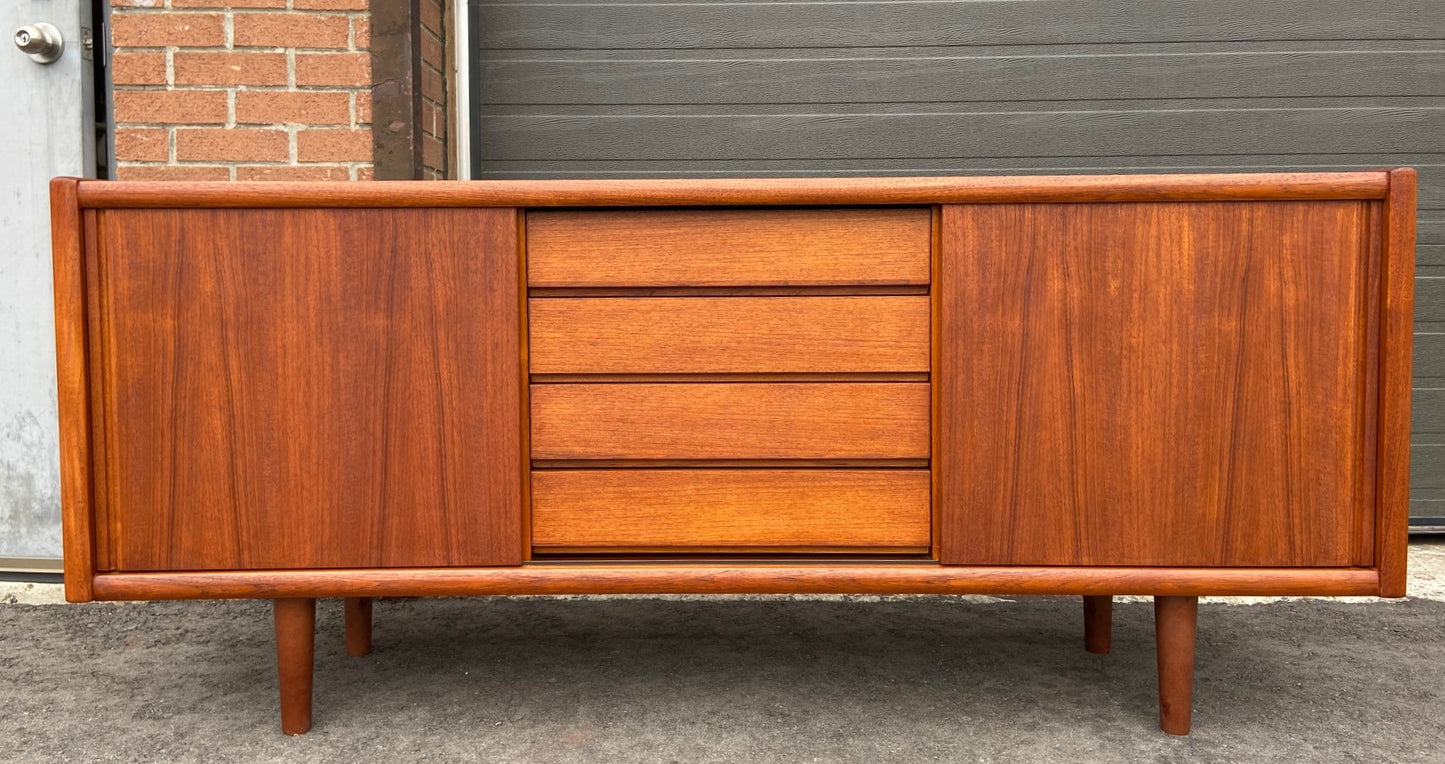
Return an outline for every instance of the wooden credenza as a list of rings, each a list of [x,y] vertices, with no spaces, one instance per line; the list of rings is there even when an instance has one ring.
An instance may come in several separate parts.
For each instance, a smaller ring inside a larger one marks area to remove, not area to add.
[[[274,599],[284,731],[309,730],[315,597],[346,597],[349,650],[367,652],[373,596],[583,593],[967,593],[1084,595],[1086,646],[1107,652],[1111,595],[1155,595],[1163,729],[1188,732],[1198,595],[1403,595],[1405,582],[1415,180],[1411,169],[1362,173],[1105,177],[292,184],[143,184],[58,179],[52,182],[67,596],[71,601],[248,597]]]

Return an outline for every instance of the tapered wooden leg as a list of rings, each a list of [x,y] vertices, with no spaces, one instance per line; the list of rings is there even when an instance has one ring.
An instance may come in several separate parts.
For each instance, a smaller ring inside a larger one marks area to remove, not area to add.
[[[1111,643],[1112,611],[1112,596],[1104,595],[1102,596],[1084,596],[1085,649],[1090,653],[1105,654],[1110,653]]]
[[[1176,735],[1187,735],[1190,731],[1198,598],[1191,596],[1157,596],[1154,598],[1159,690],[1160,726],[1163,731]]]
[[[275,627],[280,695],[281,727],[284,734],[293,735],[305,734],[312,726],[312,701],[315,611],[315,600],[308,598],[274,599]]]
[[[365,656],[371,652],[372,644],[372,621],[373,599],[368,597],[349,597],[344,600],[346,650],[348,655],[355,657]]]

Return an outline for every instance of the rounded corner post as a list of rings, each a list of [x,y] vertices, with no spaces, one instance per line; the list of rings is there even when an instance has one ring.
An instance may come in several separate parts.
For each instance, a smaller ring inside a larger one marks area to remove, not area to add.
[[[79,179],[59,176],[50,181],[57,376],[60,446],[62,539],[65,598],[71,602],[85,602],[93,600],[93,579],[95,574],[91,424],[86,319],[85,253],[82,215],[78,197]]]
[[[1383,211],[1382,306],[1379,371],[1378,491],[1376,521],[1376,565],[1379,575],[1379,596],[1392,598],[1405,597],[1408,548],[1409,482],[1413,339],[1417,186],[1417,173],[1413,168],[1405,167],[1389,170],[1389,183]]]

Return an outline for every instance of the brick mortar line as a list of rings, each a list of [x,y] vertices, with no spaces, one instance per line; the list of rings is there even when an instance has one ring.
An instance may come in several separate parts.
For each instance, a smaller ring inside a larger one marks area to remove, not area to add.
[[[185,84],[172,87],[160,84],[146,85],[126,84],[113,87],[116,92],[163,93],[220,92],[235,90],[239,92],[320,94],[331,93],[356,93],[371,89],[363,86],[307,85],[293,87],[285,85],[212,84]]]
[[[192,15],[211,16],[221,16],[235,13],[257,15],[292,15],[353,17],[370,15],[370,9],[309,9],[275,8],[191,7],[175,8],[171,7],[115,6],[112,10],[112,16],[128,15],[143,16],[155,15],[160,16]]]
[[[333,9],[296,9],[294,0],[286,0],[285,8],[241,8],[219,7],[175,8],[172,0],[163,0],[164,7],[122,7],[113,9],[112,16],[142,19],[149,15],[173,17],[178,14],[219,19],[223,40],[219,45],[114,45],[116,53],[161,53],[164,62],[165,82],[136,83],[114,86],[117,92],[140,93],[226,92],[226,120],[196,123],[134,121],[116,123],[117,128],[136,131],[165,130],[167,159],[161,160],[116,159],[116,168],[223,168],[230,179],[237,179],[239,167],[282,168],[325,168],[328,174],[339,172],[354,180],[374,169],[373,159],[300,161],[298,137],[302,131],[373,132],[374,123],[361,120],[362,98],[373,89],[371,83],[345,84],[297,84],[298,61],[303,57],[365,55],[371,46],[357,46],[362,23],[370,23],[371,8]],[[214,82],[176,83],[177,54],[220,55],[243,54],[282,55],[286,63],[285,83],[250,84]],[[178,152],[178,137],[181,130],[246,130],[287,134],[287,159],[180,159]],[[346,19],[346,41],[323,46],[236,44],[236,14],[255,17],[296,15],[327,20]],[[308,121],[247,123],[240,121],[237,112],[240,92],[267,94],[295,93],[300,96],[346,94],[346,116],[341,122],[320,124]],[[442,70],[428,66],[440,75]]]
[[[347,131],[347,133],[359,133],[364,130],[370,130],[370,127],[349,127],[343,123],[327,123],[323,124],[305,123],[283,123],[283,121],[264,121],[264,123],[237,123],[235,127],[213,121],[206,123],[174,123],[170,120],[160,124],[153,121],[126,121],[126,123],[116,123],[118,129],[154,130],[159,129],[202,130],[269,130],[274,132],[289,130]]]
[[[226,46],[200,46],[156,45],[132,46],[116,45],[114,51],[124,53],[166,52],[171,53],[281,53],[296,51],[312,54],[364,54],[370,51],[366,49],[352,49],[337,46],[319,47],[260,45],[230,47]]]
[[[173,167],[197,167],[220,166],[283,168],[366,167],[371,163],[351,161],[338,161],[332,160],[313,162],[290,163],[284,160],[219,160],[215,159],[205,160],[190,159],[177,161],[141,160],[125,160],[118,163],[119,167],[143,167],[150,168]]]

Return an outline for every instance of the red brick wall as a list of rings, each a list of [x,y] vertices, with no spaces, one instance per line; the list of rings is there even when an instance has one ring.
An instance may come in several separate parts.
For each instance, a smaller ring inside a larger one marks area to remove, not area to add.
[[[115,137],[115,175],[121,179],[230,180],[329,180],[370,179],[372,172],[370,25],[367,0],[112,0],[111,34]]]
[[[420,59],[421,123],[418,127],[422,144],[423,177],[427,179],[447,178],[449,167],[447,148],[448,124],[448,79],[446,75],[448,56],[446,41],[449,37],[446,32],[449,7],[447,0],[420,0]]]

